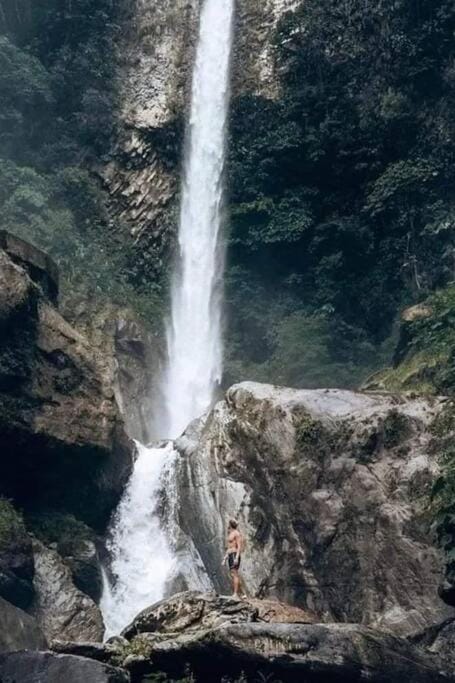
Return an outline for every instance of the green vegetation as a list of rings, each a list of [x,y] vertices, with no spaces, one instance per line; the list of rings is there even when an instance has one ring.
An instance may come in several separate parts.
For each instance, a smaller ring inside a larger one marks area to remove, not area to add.
[[[106,197],[98,178],[89,172],[100,160],[107,160],[116,123],[117,89],[115,78],[115,45],[130,10],[122,3],[114,3],[110,0],[45,0],[30,7],[26,0],[0,0],[0,92],[0,226],[43,248],[55,258],[60,268],[63,299],[71,299],[81,293],[91,300],[109,300],[120,305],[128,305],[149,320],[158,321],[162,316],[162,283],[156,280],[156,270],[150,267],[148,254],[134,244],[126,227],[111,220],[106,210]]]
[[[454,225],[455,135],[453,111],[455,106],[455,7],[447,0],[424,0],[420,3],[352,0],[322,0],[318,2],[302,2],[282,19],[276,35],[276,52],[282,88],[281,98],[273,101],[247,94],[235,100],[232,116],[229,171],[232,210],[231,267],[228,289],[230,318],[229,369],[234,379],[243,376],[302,386],[333,385],[353,386],[374,370],[390,364],[397,316],[402,306],[419,302],[454,278]]]
[[[28,529],[40,540],[45,544],[49,545],[53,543],[57,544],[58,550],[62,556],[72,555],[74,551],[85,541],[95,541],[95,535],[93,530],[81,521],[75,518],[73,515],[55,511],[48,511],[28,516],[26,521]]]
[[[387,448],[394,448],[412,435],[412,428],[409,418],[396,410],[391,410],[384,419],[382,426],[384,446]]]
[[[10,501],[0,497],[0,552],[21,544],[26,536],[26,529],[22,515],[14,508]]]
[[[228,175],[231,221],[227,284],[228,335],[225,384],[247,378],[295,386],[359,386],[370,374],[390,365],[398,334],[398,316],[403,307],[433,298],[446,301],[444,311],[432,322],[413,323],[413,347],[396,361],[394,372],[375,378],[386,387],[449,392],[455,383],[453,353],[454,266],[455,96],[455,10],[450,0],[422,0],[418,3],[353,0],[302,1],[279,22],[273,45],[281,94],[275,99],[245,94],[233,100],[229,146]],[[49,251],[61,267],[63,300],[93,300],[131,306],[142,317],[159,327],[166,302],[167,281],[156,258],[152,236],[135,245],[127,227],[107,214],[107,198],[98,178],[87,170],[108,159],[117,122],[116,44],[131,17],[131,5],[110,0],[46,0],[30,5],[29,0],[0,0],[0,228],[7,228]],[[164,162],[176,167],[182,129],[181,114],[152,136]]]
[[[417,315],[415,319],[403,322],[400,341],[395,357],[395,366],[373,376],[368,383],[372,386],[392,390],[410,390],[433,394],[453,395],[455,391],[455,284],[450,285],[437,291],[425,300],[423,308],[424,315]]]

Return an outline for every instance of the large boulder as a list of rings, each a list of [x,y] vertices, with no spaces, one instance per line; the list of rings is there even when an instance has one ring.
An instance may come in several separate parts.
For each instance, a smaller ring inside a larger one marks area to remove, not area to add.
[[[270,622],[279,623],[313,623],[315,619],[313,615],[301,609],[270,600],[261,601],[256,599],[247,599],[240,601],[232,598],[194,591],[189,591],[174,595],[168,599],[161,601],[140,613],[122,634],[123,637],[130,638],[140,633],[183,632],[187,630],[215,628],[226,623]]]
[[[103,529],[123,489],[131,468],[131,451],[116,404],[111,378],[105,371],[103,362],[84,337],[74,330],[61,316],[55,306],[57,284],[55,270],[44,254],[20,241],[0,239],[0,442],[2,446],[0,462],[0,493],[14,499],[24,508],[54,507],[70,511],[96,528]]]
[[[46,547],[38,541],[34,541],[35,573],[34,581],[35,591],[35,598],[30,609],[31,614],[36,618],[49,640],[57,638],[75,641],[101,641],[104,633],[104,627],[100,610],[93,600],[74,585],[71,570],[54,549]]]
[[[34,650],[44,649],[48,646],[44,634],[35,619],[20,609],[12,605],[7,601],[0,598],[0,653],[16,651],[25,649]]]
[[[60,655],[50,652],[30,652],[26,651],[0,655],[0,680],[4,683],[113,683],[129,683],[129,676],[125,671],[93,660],[71,655]]]
[[[371,394],[332,390],[294,390],[249,383],[234,386],[208,416],[193,424],[176,443],[181,455],[177,475],[179,504],[177,521],[182,533],[176,548],[183,558],[178,585],[184,585],[188,551],[192,553],[192,565],[202,564],[217,592],[229,591],[229,575],[221,566],[228,517],[236,516],[246,537],[246,551],[242,560],[242,572],[248,594],[273,597],[317,613],[324,621],[357,622],[408,636],[455,614],[437,595],[443,572],[443,560],[435,542],[428,513],[431,489],[439,471],[437,458],[430,450],[430,425],[443,406],[441,399],[414,399],[386,394]],[[188,588],[197,587],[189,575],[186,582]]]
[[[248,681],[257,681],[260,675],[266,680],[278,680],[282,683],[295,683],[300,680],[309,683],[401,683],[406,680],[415,683],[453,683],[455,679],[452,667],[443,663],[440,659],[414,647],[404,640],[369,628],[351,624],[326,624],[312,625],[244,623],[181,634],[144,634],[133,641],[135,651],[141,648],[146,655],[126,660],[124,665],[131,669],[133,680],[141,680],[140,675],[149,671],[162,671],[170,676],[181,677],[190,666],[196,681],[214,683],[229,680],[238,680],[242,674]]]
[[[179,679],[189,667],[196,682],[238,680],[278,680],[284,683],[303,681],[307,683],[400,683],[408,680],[417,683],[439,683],[455,681],[453,665],[401,638],[356,624],[311,624],[313,617],[301,610],[270,601],[240,601],[211,594],[186,592],[159,603],[141,613],[123,633],[127,640],[117,639],[105,645],[103,653],[96,651],[92,654],[98,659],[114,651],[117,661],[130,671],[133,681],[147,680],[147,676],[162,672],[173,679]],[[66,644],[67,651],[77,651],[74,645]]]

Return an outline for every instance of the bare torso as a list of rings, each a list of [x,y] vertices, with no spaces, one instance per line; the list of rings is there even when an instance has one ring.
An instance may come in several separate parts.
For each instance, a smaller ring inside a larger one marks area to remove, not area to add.
[[[240,554],[242,549],[242,538],[240,532],[237,530],[230,530],[228,534],[227,541],[227,551],[230,555],[230,553],[235,553]]]

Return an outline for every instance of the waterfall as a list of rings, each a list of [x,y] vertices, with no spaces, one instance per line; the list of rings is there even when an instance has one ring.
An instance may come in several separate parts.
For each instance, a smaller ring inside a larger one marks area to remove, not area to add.
[[[187,425],[210,407],[222,372],[222,280],[224,261],[221,233],[226,129],[229,98],[229,73],[234,7],[234,0],[205,0],[201,12],[199,37],[193,74],[190,118],[182,190],[177,261],[172,285],[171,314],[167,329],[167,364],[161,383],[162,406],[156,411],[155,430],[161,438],[172,439],[180,435]],[[131,479],[113,521],[108,546],[112,556],[113,585],[106,578],[101,606],[106,625],[106,635],[118,634],[137,613],[163,596],[167,579],[173,570],[172,540],[168,535],[161,508],[162,494],[176,455],[171,443],[160,448],[146,448],[138,444],[138,456]]]
[[[112,534],[109,547],[113,559],[111,569],[116,581],[112,588],[104,575],[104,587],[101,606],[106,627],[106,636],[116,635],[130,622],[143,607],[153,604],[163,596],[165,584],[173,565],[173,557],[165,531],[161,525],[161,517],[159,509],[162,479],[172,466],[175,455],[171,443],[162,448],[149,448],[137,443],[138,454],[133,473],[114,518]]]
[[[229,96],[229,75],[233,6],[233,0],[206,0],[201,17],[200,34],[193,79],[189,143],[182,190],[179,237],[179,261],[173,284],[171,316],[167,337],[169,361],[163,387],[166,437],[173,438],[180,434],[190,421],[202,414],[213,400],[214,387],[221,379],[222,363],[221,312],[221,288],[223,256],[219,238],[221,219],[223,185],[222,180],[225,151],[226,124]]]

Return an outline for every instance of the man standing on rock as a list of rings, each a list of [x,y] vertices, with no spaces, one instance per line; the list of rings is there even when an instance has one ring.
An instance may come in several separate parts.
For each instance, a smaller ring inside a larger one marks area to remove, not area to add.
[[[222,562],[223,566],[227,561],[233,586],[233,597],[239,599],[241,597],[239,593],[241,584],[241,578],[239,572],[241,560],[241,554],[243,550],[244,542],[243,537],[238,528],[238,523],[235,519],[230,519],[228,524],[227,545],[227,551]]]

